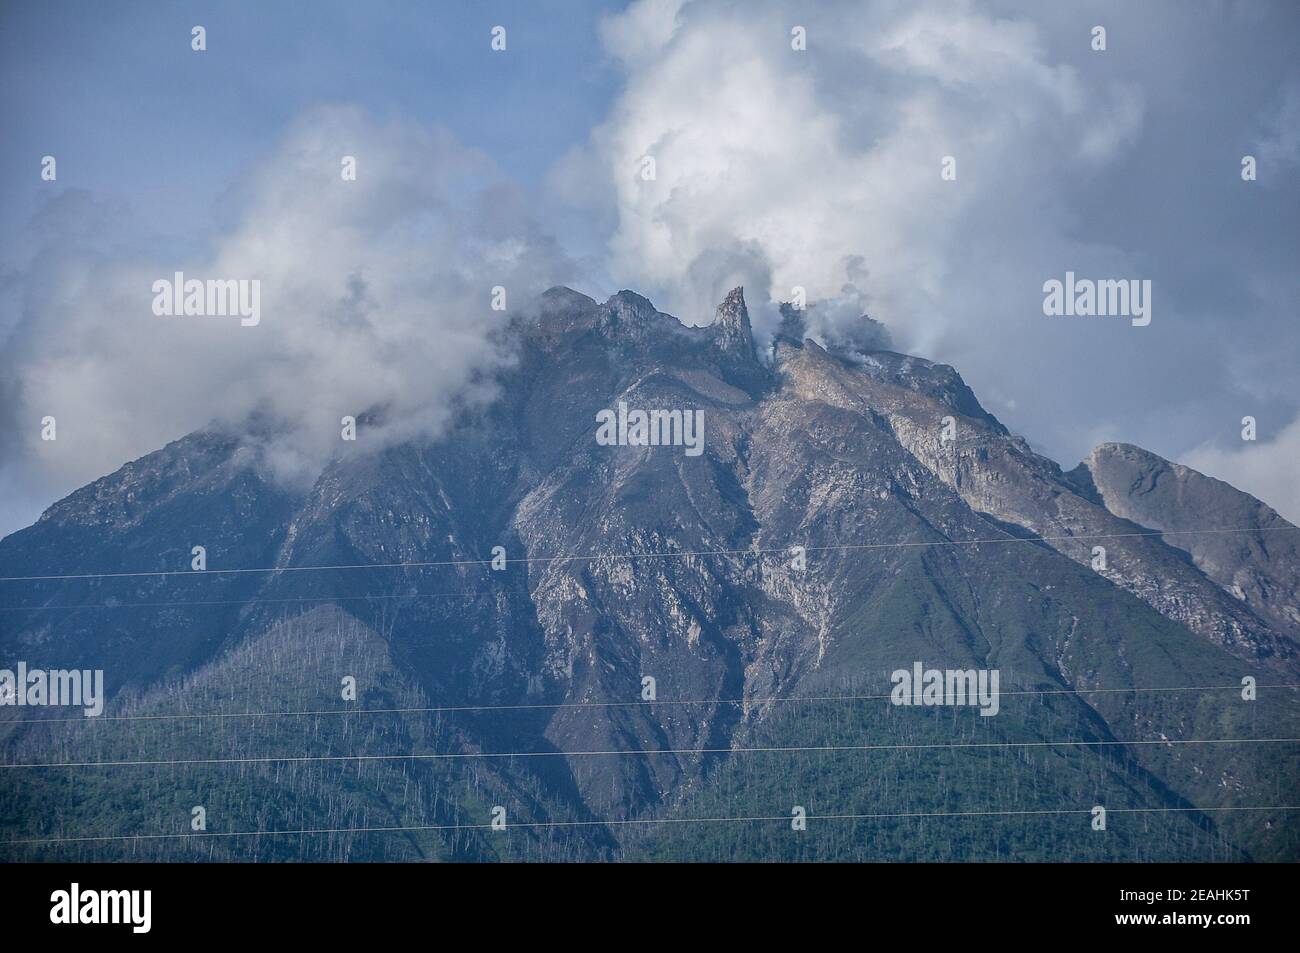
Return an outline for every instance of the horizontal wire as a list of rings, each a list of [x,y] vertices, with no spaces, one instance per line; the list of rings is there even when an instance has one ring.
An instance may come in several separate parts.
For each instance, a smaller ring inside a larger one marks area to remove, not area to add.
[[[637,701],[539,703],[487,706],[404,707],[377,709],[328,709],[285,711],[259,711],[107,716],[0,720],[0,725],[10,721],[23,724],[86,723],[273,717],[308,717],[341,715],[442,713],[670,706],[685,706],[711,704],[759,706],[772,703],[801,702],[848,702],[888,699],[893,693],[876,694],[846,694],[815,696],[776,696],[772,697]],[[1201,692],[1242,689],[1241,684],[1218,686],[1026,690],[999,691],[999,697],[1148,693]],[[1257,685],[1255,690],[1274,689],[1300,689],[1300,683],[1288,684]]]
[[[126,760],[116,761],[0,763],[0,769],[130,767],[161,767],[205,765],[404,761],[473,760],[553,757],[596,757],[819,752],[901,750],[1065,747],[1070,746],[1089,747],[1160,745],[1237,744],[1264,743],[1300,743],[1300,738],[1231,738],[1227,739],[1189,739],[1074,741],[934,743],[802,746],[770,746],[727,748],[701,748],[502,752],[456,752],[416,754],[275,756],[162,760]]]
[[[196,832],[35,838],[0,841],[0,846],[8,846],[86,842],[134,841],[172,839],[223,838],[257,836],[301,836],[310,835],[485,830],[493,829],[491,822],[482,824],[428,825],[346,828],[322,828],[291,830],[265,830],[222,832]],[[794,815],[682,818],[645,818],[574,821],[517,822],[495,830],[623,826],[660,824],[790,822]],[[805,815],[808,821],[1042,816],[1091,815],[1091,808],[1000,811],[876,813]],[[1107,808],[1107,814],[1169,813],[1200,813],[1246,811],[1265,811],[1276,812],[1300,810],[1300,805],[1238,806],[1170,808]]]
[[[206,575],[407,568],[427,568],[491,564],[491,557],[477,559],[356,564],[189,570],[141,571],[0,577],[0,582],[21,582],[111,578],[192,576]],[[1299,531],[1300,526],[1153,531],[1125,533],[1051,536],[1004,537],[979,539],[803,546],[805,552],[839,551],[1013,543],[1020,542],[1086,541],[1090,540],[1181,535],[1249,533],[1276,531]],[[572,561],[626,560],[712,556],[786,554],[799,542],[785,547],[753,548],[726,550],[617,554],[583,554],[525,557],[503,560],[507,563],[524,564]]]
[[[250,605],[265,604],[291,604],[314,603],[329,604],[338,602],[433,598],[437,597],[481,595],[489,591],[481,588],[432,593],[383,594],[353,596],[317,597],[296,597],[272,599],[253,598],[240,600],[190,601],[102,603],[19,606],[0,606],[0,612],[29,612],[51,610],[116,609],[166,607]]]

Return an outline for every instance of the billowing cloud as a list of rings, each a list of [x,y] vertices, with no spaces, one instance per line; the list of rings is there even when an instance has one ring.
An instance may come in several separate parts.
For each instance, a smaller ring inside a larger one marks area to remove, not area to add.
[[[986,15],[964,6],[825,4],[803,10],[795,20],[780,3],[667,3],[657,0],[634,5],[605,24],[606,41],[627,72],[627,86],[611,117],[593,134],[592,147],[612,186],[619,217],[610,243],[610,273],[635,276],[665,298],[660,304],[689,320],[707,321],[721,291],[742,280],[758,302],[789,300],[800,286],[812,301],[851,298],[898,330],[911,326],[918,345],[932,344],[946,322],[944,302],[952,267],[995,194],[1013,194],[1051,222],[1060,169],[1079,176],[1110,159],[1134,137],[1142,118],[1142,96],[1137,89],[1105,77],[1089,79],[1047,57],[1039,30],[1029,23]],[[956,159],[957,182],[941,179],[942,157]],[[792,50],[793,27],[806,29],[808,51]],[[642,175],[647,156],[655,161],[653,181]]]
[[[550,179],[560,193],[593,206],[609,234],[606,271],[617,286],[636,287],[690,323],[707,323],[724,290],[743,282],[759,334],[776,330],[778,303],[806,291],[813,336],[851,340],[863,312],[884,322],[898,348],[955,365],[993,412],[1068,467],[1101,440],[1128,440],[1175,459],[1204,443],[1227,439],[1227,425],[1248,411],[1290,421],[1300,409],[1293,373],[1278,358],[1300,344],[1294,322],[1296,231],[1273,191],[1293,167],[1297,114],[1286,54],[1271,41],[1286,26],[1284,9],[1221,6],[1209,18],[1175,3],[1092,7],[964,2],[829,2],[792,7],[776,0],[642,0],[607,20],[601,35],[625,78],[621,94],[586,146],[565,156]],[[1149,279],[1153,286],[1153,323],[1137,329],[1125,319],[1045,317],[1042,284],[1069,271],[1090,278]],[[1239,156],[1256,148],[1274,184],[1254,189],[1240,179]],[[1107,49],[1093,49],[1093,25],[1105,25]],[[796,27],[804,31],[806,50],[793,49]],[[1233,65],[1207,72],[1197,65],[1210,60]],[[941,175],[948,156],[956,178]]]
[[[511,360],[498,335],[507,315],[491,308],[492,288],[503,287],[511,308],[569,276],[563,254],[527,219],[518,196],[482,154],[462,147],[444,132],[398,123],[378,124],[350,107],[318,108],[298,121],[265,159],[229,191],[227,225],[199,251],[142,251],[117,244],[128,233],[120,209],[73,190],[54,198],[32,230],[41,243],[30,264],[4,281],[3,358],[0,365],[7,433],[4,478],[18,496],[29,486],[47,501],[215,419],[237,426],[255,412],[277,420],[281,433],[265,447],[269,461],[286,479],[308,478],[339,445],[340,418],[382,408],[381,425],[366,432],[367,446],[440,432],[458,405],[492,398],[489,371]],[[260,280],[262,312],[257,326],[241,326],[240,317],[156,316],[152,283],[180,271],[188,278]],[[39,420],[56,417],[58,440],[41,441]],[[356,158],[356,181],[341,176],[344,155]]]

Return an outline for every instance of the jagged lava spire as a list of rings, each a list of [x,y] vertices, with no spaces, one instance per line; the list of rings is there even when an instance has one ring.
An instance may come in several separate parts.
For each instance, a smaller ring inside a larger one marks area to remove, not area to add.
[[[729,292],[716,310],[714,327],[719,347],[726,351],[739,352],[752,359],[755,355],[751,325],[743,294],[743,287],[738,286]]]

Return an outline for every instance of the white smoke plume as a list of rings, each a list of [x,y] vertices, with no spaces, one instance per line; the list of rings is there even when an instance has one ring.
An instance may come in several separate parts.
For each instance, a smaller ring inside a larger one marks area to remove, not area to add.
[[[365,433],[370,448],[416,435],[437,436],[457,406],[491,399],[490,371],[511,359],[499,338],[507,313],[491,309],[492,288],[502,287],[513,310],[540,291],[571,276],[565,256],[527,217],[520,197],[483,155],[461,146],[447,133],[400,123],[380,124],[351,107],[324,107],[304,116],[227,197],[229,224],[193,223],[192,229],[216,234],[200,251],[146,252],[117,245],[126,211],[72,190],[59,196],[33,226],[38,249],[24,269],[4,276],[0,384],[8,433],[2,478],[20,494],[27,487],[47,501],[213,420],[237,427],[255,412],[278,423],[283,433],[265,447],[271,465],[286,479],[310,478],[340,443],[340,419],[383,407],[382,424]],[[258,326],[242,327],[238,317],[155,316],[151,283],[181,270],[187,278],[259,279],[262,317]],[[41,441],[39,421],[49,415],[57,420],[57,440]],[[342,179],[344,155],[356,158],[356,181]]]

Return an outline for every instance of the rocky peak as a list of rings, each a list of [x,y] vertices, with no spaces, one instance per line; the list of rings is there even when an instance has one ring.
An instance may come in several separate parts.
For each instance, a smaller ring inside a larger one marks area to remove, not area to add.
[[[627,290],[621,290],[606,301],[604,306],[612,318],[620,320],[648,319],[658,313],[654,305],[646,298],[634,292]]]
[[[717,308],[713,325],[717,345],[724,351],[741,354],[751,359],[755,358],[751,324],[743,294],[743,287],[736,287],[730,291]]]
[[[648,299],[629,290],[621,290],[606,301],[601,307],[598,323],[599,328],[609,339],[627,342],[645,342],[661,324],[663,317]]]
[[[556,312],[568,310],[585,310],[595,306],[596,302],[592,298],[566,286],[554,286],[542,293],[540,301],[540,309],[543,313]]]
[[[1291,635],[1300,635],[1300,552],[1294,527],[1270,507],[1246,493],[1131,444],[1107,443],[1097,446],[1071,475],[1079,482],[1086,479],[1109,512],[1143,527],[1162,532],[1165,544],[1188,553],[1199,570],[1240,601]],[[1215,532],[1222,529],[1253,529],[1257,532]]]

